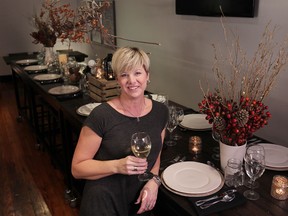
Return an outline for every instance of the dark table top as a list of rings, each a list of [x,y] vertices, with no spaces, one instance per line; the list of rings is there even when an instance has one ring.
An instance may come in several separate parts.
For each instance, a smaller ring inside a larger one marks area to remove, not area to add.
[[[177,145],[172,147],[164,147],[161,157],[162,162],[161,166],[165,168],[165,161],[172,159],[178,154],[182,156],[186,156],[186,160],[191,161],[196,161],[206,163],[208,160],[213,162],[216,166],[220,167],[219,161],[211,156],[215,153],[215,147],[219,146],[217,142],[211,137],[211,131],[202,131],[182,130],[178,128],[175,131],[181,135],[182,139],[178,141]],[[287,172],[283,172],[268,170],[266,170],[262,177],[257,180],[261,186],[257,190],[260,194],[260,199],[256,201],[248,201],[243,205],[223,211],[214,215],[264,215],[288,215],[288,202],[274,199],[270,194],[271,183],[274,175],[281,174],[287,176]],[[64,100],[62,100],[48,93],[49,88],[62,84],[60,83],[49,84],[43,85],[32,79],[33,75],[28,74],[19,66],[15,64],[12,64],[13,69],[26,78],[31,86],[39,93],[43,95],[48,102],[57,109],[61,109],[64,114],[64,116],[79,132],[85,117],[79,115],[75,112],[79,107],[93,101],[89,96],[81,95],[77,97]],[[156,210],[161,212],[161,216],[164,212],[167,215],[179,215],[183,216],[188,215],[197,215],[197,214],[193,205],[187,198],[173,193],[167,190],[164,186],[160,186],[158,202]],[[188,147],[188,141],[191,136],[199,136],[202,140],[202,153],[196,156],[189,152]],[[241,193],[247,189],[243,186],[236,189]],[[189,109],[188,112],[194,112],[193,110]]]
[[[17,53],[6,55],[8,56],[3,56],[3,59],[7,65],[11,65],[9,64],[16,62],[17,60],[28,59],[37,59],[37,56],[38,52],[29,52],[31,53],[25,52],[21,52],[23,53]],[[89,56],[83,53],[78,51],[74,51],[72,50],[67,52],[68,56],[74,56],[76,60],[76,61],[80,62],[84,61],[86,57],[88,57]],[[59,50],[60,52],[62,51],[60,50]],[[63,49],[62,52],[64,52]]]

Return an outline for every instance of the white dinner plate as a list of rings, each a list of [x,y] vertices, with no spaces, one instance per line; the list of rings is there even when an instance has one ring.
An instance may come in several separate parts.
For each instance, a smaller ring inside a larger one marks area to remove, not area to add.
[[[90,104],[86,104],[80,107],[76,110],[77,114],[84,116],[88,116],[94,108],[100,105],[102,103],[88,103]]]
[[[48,69],[48,66],[46,65],[32,65],[25,67],[24,70],[34,72],[46,70]]]
[[[79,87],[71,85],[63,85],[55,87],[54,87],[48,90],[49,93],[53,95],[62,95],[76,93],[80,91]]]
[[[29,65],[37,63],[39,61],[36,59],[22,59],[24,60],[20,60],[16,61],[16,64],[25,65]]]
[[[167,96],[160,94],[150,94],[150,95],[152,99],[153,100],[163,103],[165,103],[167,99]]]
[[[62,77],[60,74],[38,74],[40,75],[36,75],[34,78],[34,80],[41,81],[48,81],[58,79]]]
[[[210,130],[212,128],[212,124],[209,124],[208,120],[205,119],[206,115],[204,114],[187,114],[189,115],[185,115],[183,120],[180,124],[181,127],[184,128],[192,130]]]
[[[206,196],[215,193],[221,189],[224,183],[223,175],[217,171],[217,170],[210,166],[202,163],[191,161],[187,161],[185,162],[179,162],[171,165],[164,170],[162,174],[162,179],[164,183],[163,185],[170,191],[180,195],[193,197]]]
[[[280,145],[264,143],[259,143],[259,145],[263,146],[265,150],[265,164],[267,169],[283,171],[286,170],[288,170],[288,148]]]

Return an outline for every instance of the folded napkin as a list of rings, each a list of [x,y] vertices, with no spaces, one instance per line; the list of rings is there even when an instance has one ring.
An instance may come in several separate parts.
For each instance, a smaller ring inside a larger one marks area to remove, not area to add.
[[[234,193],[235,195],[235,199],[230,202],[220,202],[205,209],[201,209],[200,207],[195,205],[196,200],[200,200],[208,198],[218,194],[220,194],[232,188],[229,188],[225,187],[215,194],[204,197],[198,197],[188,198],[188,199],[193,205],[197,212],[199,216],[205,216],[214,213],[226,210],[234,207],[239,206],[245,203],[246,202],[246,198],[241,194],[238,192]],[[215,201],[214,199],[213,201],[209,201],[211,202]]]

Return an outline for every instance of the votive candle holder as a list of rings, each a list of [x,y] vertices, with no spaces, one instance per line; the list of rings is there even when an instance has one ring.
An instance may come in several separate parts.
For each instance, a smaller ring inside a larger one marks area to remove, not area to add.
[[[189,151],[194,154],[196,155],[201,153],[202,151],[202,141],[200,137],[198,136],[191,136],[189,140]]]
[[[275,175],[273,178],[271,188],[271,196],[279,200],[286,200],[288,197],[288,181],[287,177],[279,175]]]

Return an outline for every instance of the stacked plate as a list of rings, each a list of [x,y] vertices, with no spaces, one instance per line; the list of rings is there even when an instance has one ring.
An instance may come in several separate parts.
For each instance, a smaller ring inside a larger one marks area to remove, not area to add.
[[[48,66],[46,65],[31,65],[26,67],[23,69],[29,73],[37,73],[46,71],[48,68]]]
[[[50,94],[58,96],[63,95],[78,93],[80,91],[79,87],[71,85],[63,85],[55,87],[54,87],[48,90],[48,94],[49,92]]]
[[[191,197],[200,197],[210,195],[215,193],[219,191],[223,187],[224,183],[224,179],[223,175],[214,168],[208,165],[202,163],[190,161],[181,162],[171,165],[164,170],[162,174],[162,183],[165,188],[174,193],[182,196]]]
[[[88,103],[90,104],[86,104],[80,107],[76,110],[77,114],[84,116],[88,116],[94,108],[100,105],[102,103]]]
[[[49,82],[60,79],[62,76],[59,74],[38,74],[40,75],[36,75],[34,78],[34,80],[42,82]]]
[[[180,127],[191,130],[196,130],[200,131],[211,130],[212,126],[212,124],[209,124],[208,120],[206,120],[206,115],[204,114],[187,114],[189,115],[185,115],[183,121],[180,123]]]
[[[288,148],[280,145],[264,143],[259,143],[259,145],[263,146],[265,150],[265,163],[266,169],[280,171],[288,171]]]
[[[38,60],[36,59],[22,59],[24,60],[20,60],[16,61],[16,64],[23,65],[33,65],[38,63]]]

